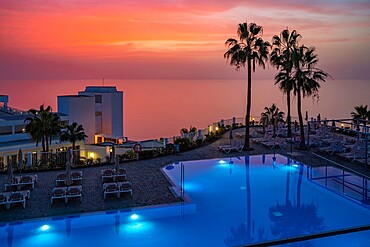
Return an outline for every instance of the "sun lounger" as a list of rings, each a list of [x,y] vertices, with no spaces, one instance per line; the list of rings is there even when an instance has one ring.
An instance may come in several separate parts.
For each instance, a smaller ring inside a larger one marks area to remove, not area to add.
[[[116,182],[122,182],[126,181],[126,170],[123,168],[119,168],[117,171],[115,176],[116,176],[115,178]]]
[[[240,143],[235,143],[231,145],[229,145],[219,146],[218,149],[226,153],[227,154],[234,150],[240,152],[242,151],[243,147],[244,146]]]
[[[71,173],[71,181],[74,182],[82,183],[82,172],[80,171],[74,171],[72,172]]]
[[[22,186],[25,185],[23,186],[31,185],[33,190],[35,185],[35,184],[37,181],[37,175],[25,175],[21,177],[20,181],[20,185]]]
[[[55,187],[57,188],[53,188],[52,192],[51,205],[53,202],[53,200],[58,199],[64,199],[66,204],[68,202],[67,193],[67,188],[65,187]]]
[[[351,161],[352,162],[359,159],[363,159],[367,156],[366,155],[369,157],[370,155],[368,154],[366,154],[365,149],[361,147],[357,147],[352,149],[351,149],[349,153],[337,154],[340,156]]]
[[[63,173],[59,173],[58,172],[56,181],[56,185],[57,187],[59,183],[63,183],[64,184],[66,177],[66,173],[64,172]]]
[[[23,204],[22,205],[24,209],[26,205],[26,193],[23,191],[19,191],[15,192],[11,192],[9,197],[8,200],[8,204],[6,206],[7,209],[10,209],[11,204],[19,203]]]
[[[278,147],[284,148],[286,146],[286,142],[284,138],[277,137],[277,138],[274,139],[276,140],[272,140],[268,142],[261,142],[262,144],[263,145],[271,149],[275,149],[273,148]]]
[[[5,193],[0,193],[0,205],[5,205],[7,208],[8,202],[8,195]]]
[[[5,183],[4,186],[4,190],[7,191],[16,191],[21,189],[20,181],[20,177],[13,177],[10,183]]]
[[[252,141],[259,144],[262,142],[271,141],[271,138],[274,136],[271,134],[265,134],[264,137],[260,138],[252,138]]]
[[[101,170],[101,176],[102,182],[103,184],[105,180],[109,180],[114,181],[115,177],[115,169],[105,169]]]
[[[68,199],[73,198],[79,198],[79,199],[81,203],[82,191],[82,186],[80,185],[76,186],[69,186],[67,189],[67,201],[68,203]]]
[[[120,195],[120,193],[130,193],[131,197],[132,196],[132,192],[131,183],[127,181],[125,182],[121,182],[117,183],[118,189],[119,190],[118,194]]]
[[[103,186],[104,196],[104,200],[106,199],[106,195],[109,194],[116,194],[118,199],[120,195],[119,190],[117,183],[104,183]]]
[[[329,146],[325,147],[321,147],[317,149],[322,152],[326,152],[330,154],[331,156],[334,153],[342,153],[346,151],[346,147],[340,142],[339,141],[335,142],[332,142]]]

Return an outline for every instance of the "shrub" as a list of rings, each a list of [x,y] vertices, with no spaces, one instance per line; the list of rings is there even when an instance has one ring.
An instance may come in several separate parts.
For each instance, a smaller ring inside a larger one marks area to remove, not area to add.
[[[180,138],[175,140],[175,144],[178,144],[179,146],[179,150],[180,152],[188,150],[190,147],[190,141],[188,139],[184,138]]]

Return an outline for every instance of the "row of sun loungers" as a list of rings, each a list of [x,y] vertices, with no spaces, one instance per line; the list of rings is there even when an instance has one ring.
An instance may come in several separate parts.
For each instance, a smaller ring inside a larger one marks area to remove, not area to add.
[[[53,204],[53,201],[57,199],[63,199],[67,205],[69,199],[74,198],[79,198],[79,199],[81,203],[82,191],[82,186],[80,185],[76,185],[78,186],[60,187],[54,187],[52,191],[51,204]]]
[[[21,190],[23,186],[24,187],[28,186],[32,187],[33,190],[36,183],[37,183],[38,179],[37,175],[24,175],[22,176],[15,176],[13,177],[11,182],[10,183],[6,183],[4,186],[5,191],[8,191]]]
[[[285,147],[287,144],[284,138],[280,137],[275,137],[277,138],[273,138],[268,141],[261,142],[259,142],[263,145],[271,149],[273,149],[277,147],[285,148]]]
[[[72,172],[71,173],[71,179],[72,183],[79,184],[83,183],[82,182],[82,172],[80,171],[74,171]],[[56,182],[56,186],[58,186],[58,184],[64,184],[66,179],[66,172],[62,172],[64,173],[58,173],[57,176]]]
[[[120,168],[116,171],[115,169],[105,169],[101,170],[101,175],[102,183],[104,183],[106,181],[122,182],[126,180],[126,171],[124,168]]]
[[[78,198],[81,204],[82,190],[82,172],[80,171],[72,171],[71,174],[71,179],[72,185],[70,186],[66,186],[65,181],[66,183],[66,176],[67,176],[66,172],[60,173],[57,174],[56,183],[56,187],[52,189],[51,204],[53,204],[53,201],[56,200],[60,199],[64,200],[65,204],[67,204],[70,199],[74,198]]]
[[[243,148],[243,145],[239,142],[235,142],[230,145],[223,145],[218,147],[219,149],[220,150],[227,154],[231,152],[232,151],[236,151],[241,152]]]
[[[123,167],[118,169],[105,169],[101,170],[101,178],[103,185],[103,187],[104,201],[108,195],[112,194],[117,196],[117,198],[120,198],[121,194],[124,193],[129,193],[131,197],[132,195],[132,189],[131,184],[130,182],[126,180],[126,171]]]
[[[22,204],[23,208],[25,208],[26,204],[26,199],[30,199],[30,191],[28,190],[21,190],[23,191],[9,192],[4,192],[0,193],[0,205],[5,205],[6,209],[10,209],[10,206],[17,203]]]
[[[121,193],[129,193],[131,197],[132,196],[132,192],[131,183],[127,181],[123,182],[116,182],[118,183],[113,182],[109,183],[105,183],[103,184],[104,200],[105,200],[107,195],[109,194],[113,194],[117,196],[117,198],[120,198]]]

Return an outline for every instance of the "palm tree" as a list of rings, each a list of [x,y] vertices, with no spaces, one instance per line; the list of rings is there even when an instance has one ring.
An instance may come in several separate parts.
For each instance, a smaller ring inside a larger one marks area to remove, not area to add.
[[[287,132],[287,136],[291,138],[291,95],[293,88],[294,83],[291,78],[292,62],[292,54],[294,50],[298,47],[298,43],[301,36],[295,29],[290,34],[288,28],[281,32],[279,36],[275,34],[272,39],[272,51],[270,57],[270,61],[273,66],[280,70],[275,76],[275,85],[278,84],[279,88],[287,97],[287,123],[288,127]]]
[[[266,107],[264,108],[265,112],[261,113],[261,116],[260,123],[264,125],[262,126],[271,125],[275,125],[279,122],[284,122],[283,117],[284,119],[284,112],[280,111],[280,110],[274,102],[271,107]]]
[[[43,152],[49,152],[49,142],[51,145],[52,138],[57,135],[60,131],[59,122],[60,124],[60,117],[55,113],[53,113],[51,108],[49,105],[46,109],[42,104],[39,110],[34,109],[30,109],[28,112],[33,116],[25,119],[26,124],[25,131],[30,134],[32,140],[36,141],[36,148],[41,140]]]
[[[76,147],[76,145],[75,145],[77,141],[84,141],[87,136],[84,131],[84,129],[82,125],[78,125],[78,123],[74,122],[70,125],[66,125],[61,134],[60,137],[61,142],[64,141],[68,141],[72,143],[72,145],[73,151]]]
[[[318,91],[320,87],[320,82],[326,82],[326,77],[330,76],[328,73],[320,69],[316,68],[316,66],[319,60],[317,54],[315,54],[315,48],[302,45],[293,51],[292,56],[293,65],[292,70],[291,76],[294,81],[293,90],[294,95],[297,97],[297,106],[300,128],[300,137],[301,135],[299,146],[300,149],[306,149],[305,142],[303,122],[302,111],[302,98],[311,96],[314,98],[318,98]]]
[[[236,66],[236,70],[238,70],[247,63],[248,82],[247,87],[247,106],[245,120],[246,124],[245,141],[243,149],[246,150],[251,150],[250,143],[249,129],[250,125],[251,96],[251,85],[252,69],[254,73],[255,71],[256,65],[261,66],[264,70],[265,66],[265,62],[268,56],[270,44],[262,39],[263,30],[262,26],[258,26],[256,23],[252,23],[248,24],[247,22],[238,24],[237,33],[239,40],[233,38],[229,38],[224,44],[229,48],[224,54],[224,58],[230,61],[230,65]]]
[[[351,112],[351,115],[354,121],[356,120],[356,122],[358,121],[357,125],[358,124],[363,123],[366,127],[366,120],[369,120],[370,122],[370,110],[367,110],[368,105],[363,106],[363,105],[353,107],[355,108],[355,112]]]

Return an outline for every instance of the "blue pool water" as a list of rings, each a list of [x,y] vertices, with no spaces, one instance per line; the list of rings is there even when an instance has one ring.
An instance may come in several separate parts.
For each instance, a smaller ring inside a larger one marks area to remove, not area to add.
[[[17,223],[0,225],[0,246],[134,246],[238,246],[247,244],[298,236],[370,224],[370,211],[369,207],[326,188],[319,182],[309,179],[309,170],[303,165],[279,155],[273,161],[273,155],[251,156],[230,158],[223,160],[218,159],[183,162],[185,196],[189,201],[180,204],[94,214],[64,217],[57,219],[36,220]],[[370,246],[370,231],[336,236],[302,242],[306,246]],[[182,164],[178,163],[167,166],[163,170],[175,186],[174,191],[180,191]],[[296,246],[294,243],[286,246]]]

